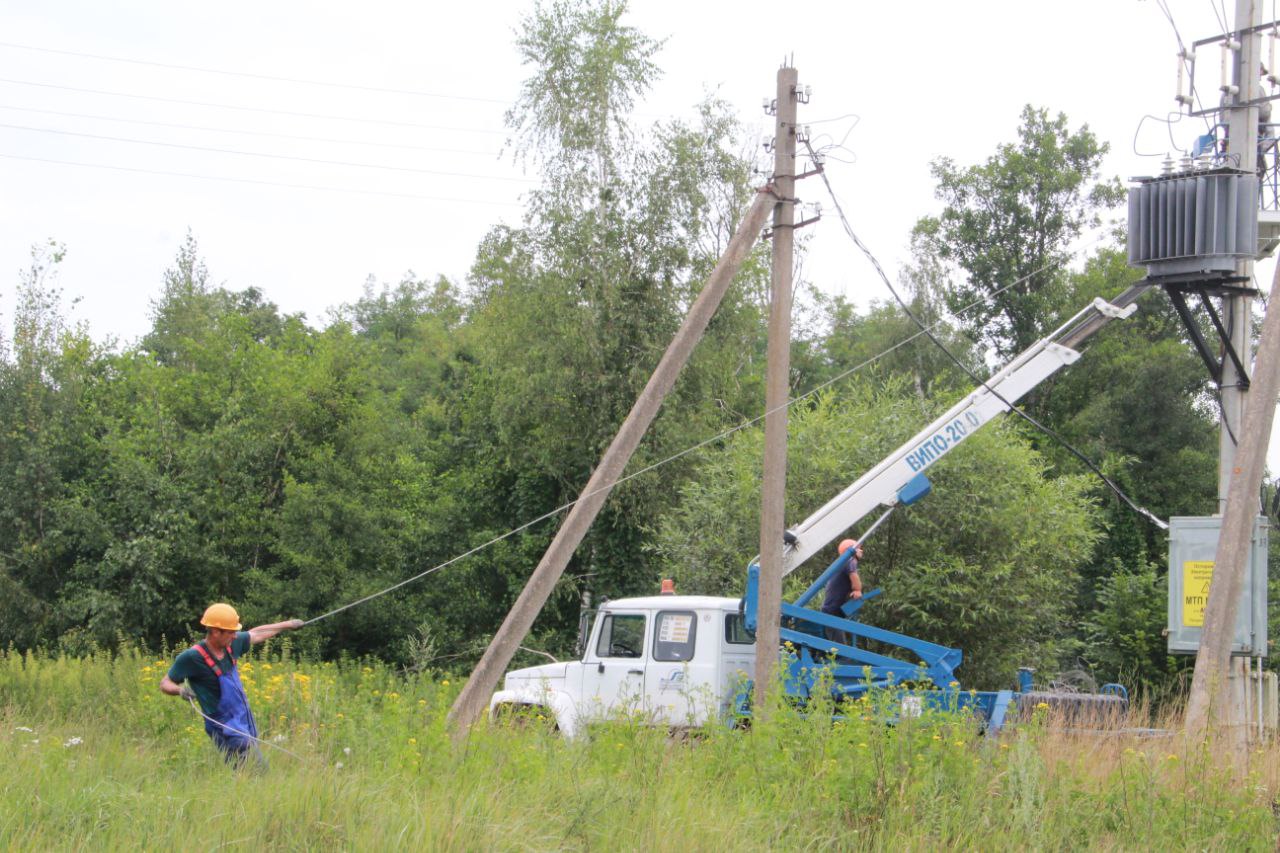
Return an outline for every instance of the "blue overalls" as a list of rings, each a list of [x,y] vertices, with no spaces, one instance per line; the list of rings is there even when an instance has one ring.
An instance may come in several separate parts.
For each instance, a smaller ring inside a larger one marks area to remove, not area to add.
[[[219,678],[220,695],[217,710],[212,716],[216,722],[205,719],[205,730],[228,761],[241,762],[253,751],[261,762],[264,758],[256,747],[257,727],[238,673],[236,662],[229,647],[222,661],[215,660],[203,642],[193,646]]]

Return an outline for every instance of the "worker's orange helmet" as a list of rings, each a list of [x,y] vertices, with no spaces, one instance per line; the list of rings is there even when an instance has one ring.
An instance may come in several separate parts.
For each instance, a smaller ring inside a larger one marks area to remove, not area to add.
[[[236,611],[231,605],[224,603],[216,603],[209,606],[203,614],[200,624],[207,627],[238,631],[242,628],[239,617]]]
[[[857,547],[857,543],[856,540],[850,539],[845,539],[838,544],[838,553],[842,555],[851,549]]]

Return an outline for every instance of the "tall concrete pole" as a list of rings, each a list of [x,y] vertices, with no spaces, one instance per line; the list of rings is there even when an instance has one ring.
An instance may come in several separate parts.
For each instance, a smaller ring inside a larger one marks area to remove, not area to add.
[[[1210,725],[1225,723],[1243,732],[1244,709],[1233,706],[1227,684],[1232,667],[1230,648],[1247,564],[1261,475],[1249,486],[1242,455],[1259,442],[1264,457],[1270,432],[1250,435],[1245,416],[1249,394],[1246,387],[1250,377],[1241,374],[1230,359],[1224,358],[1222,373],[1218,510],[1223,519],[1186,715],[1186,729],[1199,735]],[[1228,152],[1237,167],[1249,173],[1257,172],[1258,110],[1257,106],[1228,108]],[[1260,96],[1261,33],[1240,36],[1232,81],[1238,91],[1224,96],[1224,103],[1242,104]],[[1252,300],[1248,295],[1224,295],[1222,311],[1232,347],[1247,370],[1251,360]],[[1262,0],[1236,0],[1235,28],[1243,30],[1262,24]],[[1251,285],[1254,264],[1250,258],[1236,266],[1245,288]],[[1247,671],[1247,660],[1235,667],[1243,677]],[[1269,369],[1259,357],[1255,373]],[[1275,395],[1272,391],[1268,407],[1274,411]]]
[[[1241,376],[1230,359],[1224,359],[1221,388],[1222,410],[1218,488],[1218,513],[1224,512],[1234,466],[1236,442],[1240,440],[1246,392],[1243,383],[1249,379]],[[1237,167],[1249,173],[1256,173],[1258,141],[1258,107],[1232,108],[1228,114],[1229,154]],[[1262,41],[1260,32],[1242,37],[1234,68],[1233,81],[1238,90],[1234,97],[1236,103],[1246,102],[1261,96],[1259,79]],[[1246,367],[1251,363],[1251,297],[1243,295],[1224,296],[1223,314],[1233,347]],[[1236,0],[1235,25],[1238,31],[1262,24],[1263,0]],[[1252,259],[1240,262],[1236,271],[1249,287],[1254,264]]]
[[[794,232],[795,213],[794,202],[796,161],[797,69],[783,66],[777,73],[774,185],[779,198],[774,209],[770,314],[767,350],[765,440],[760,522],[760,573],[755,668],[755,707],[765,713],[765,699],[778,659],[783,562],[789,390]]]
[[[448,724],[456,740],[486,711],[489,699],[519,646],[547,600],[573,554],[624,469],[718,307],[733,278],[754,245],[771,208],[774,198],[763,189],[752,203],[727,248],[616,435],[605,452],[581,494],[449,712]]]

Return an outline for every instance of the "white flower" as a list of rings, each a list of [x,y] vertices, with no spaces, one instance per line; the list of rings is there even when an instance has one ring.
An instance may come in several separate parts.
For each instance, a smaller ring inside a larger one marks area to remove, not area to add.
[[[34,730],[32,728],[24,726],[17,726],[14,730],[15,732],[19,732],[34,733]]]
[[[287,736],[283,734],[278,734],[271,738],[272,743],[282,743],[287,741]]]
[[[344,747],[343,750],[343,754],[349,756],[351,753],[351,748],[349,747]]]
[[[68,748],[77,746],[83,743],[82,737],[74,736],[69,739],[63,744],[64,748]]]
[[[342,769],[344,766],[343,762],[339,761],[340,762],[336,762],[335,768],[338,769]]]
[[[33,745],[37,745],[40,743],[39,739],[34,739],[29,742]]]

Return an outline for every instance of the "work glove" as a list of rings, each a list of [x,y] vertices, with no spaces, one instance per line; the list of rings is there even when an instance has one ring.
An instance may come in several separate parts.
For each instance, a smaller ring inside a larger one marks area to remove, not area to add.
[[[192,689],[188,684],[183,684],[180,688],[179,696],[183,699],[190,702],[196,700],[196,695]]]

